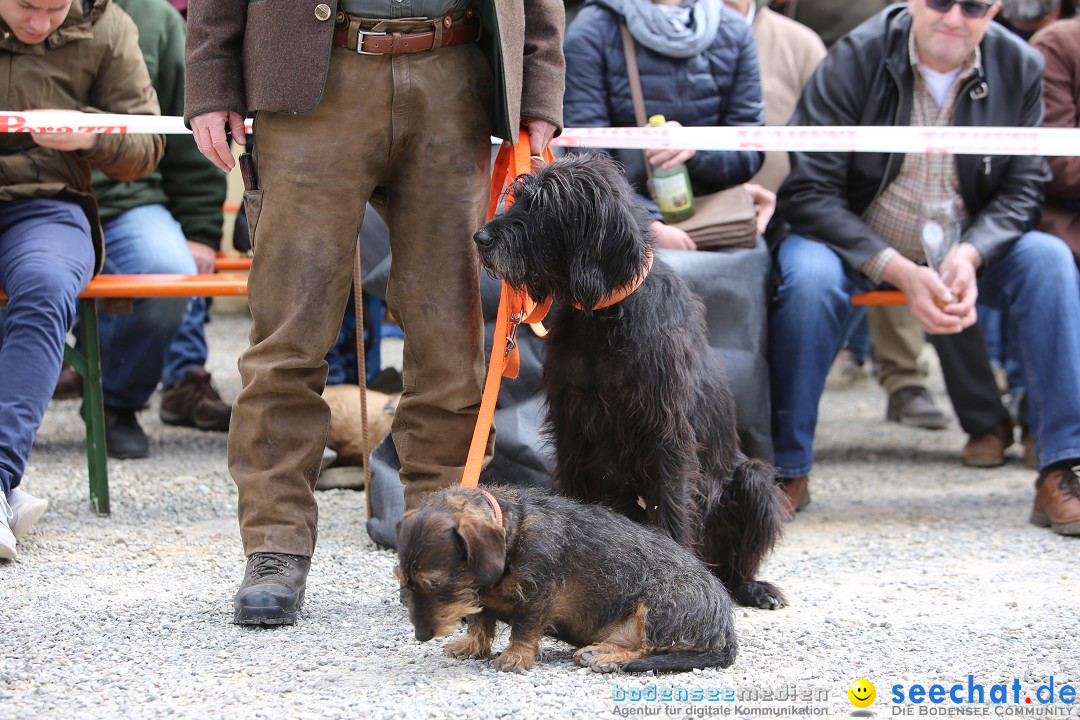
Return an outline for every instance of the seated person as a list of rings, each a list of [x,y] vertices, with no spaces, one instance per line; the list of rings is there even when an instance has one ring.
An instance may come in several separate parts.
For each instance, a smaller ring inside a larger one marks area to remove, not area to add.
[[[204,327],[208,316],[209,298],[160,298],[135,300],[133,313],[122,315],[101,314],[102,370],[106,407],[106,447],[111,458],[143,457],[148,454],[148,441],[134,414],[146,404],[160,380],[163,388],[159,413],[163,423],[227,432],[232,408],[218,394],[205,367],[208,352]],[[222,234],[226,179],[200,152],[191,136],[171,135],[157,171],[135,182],[117,183],[95,172],[94,187],[99,196],[106,243],[107,272],[134,273],[212,273]],[[139,30],[139,43],[164,115],[183,115],[185,26],[181,14],[159,0],[112,0],[132,18]]]
[[[633,127],[638,125],[631,94],[620,24],[625,22],[634,41],[646,115],[662,114],[671,125],[702,126],[762,125],[764,119],[761,86],[752,30],[735,11],[716,0],[697,0],[682,5],[653,0],[589,0],[568,28],[565,41],[566,75],[564,110],[567,127]],[[686,163],[695,194],[713,192],[748,181],[762,166],[762,153],[754,151],[726,152],[696,152],[692,150],[647,150],[644,158],[654,166]],[[645,168],[639,151],[628,151],[617,154],[627,169],[628,177],[653,215],[657,246],[691,251],[696,247],[688,235],[677,227],[664,224],[658,207],[647,197]]]
[[[947,339],[976,324],[975,300],[1006,310],[1018,320],[1020,345],[1031,395],[1029,410],[1039,469],[1031,520],[1063,534],[1080,535],[1080,484],[1072,468],[1080,459],[1080,279],[1061,240],[1033,230],[1049,172],[1042,158],[934,154],[792,153],[792,171],[778,192],[778,211],[770,230],[778,236],[777,258],[780,280],[771,317],[769,344],[775,457],[791,507],[797,509],[806,505],[818,406],[828,369],[839,347],[852,292],[884,280],[904,292],[913,318],[931,335],[946,366]],[[931,0],[913,0],[882,12],[839,41],[805,89],[792,125],[884,125],[1039,126],[1042,121],[1042,60],[1038,53],[1016,42],[991,21],[999,5]],[[952,203],[962,217],[963,237],[941,266],[942,277],[922,264],[920,208],[928,200]]]
[[[147,174],[159,163],[165,143],[160,134],[0,133],[0,283],[8,297],[0,364],[0,559],[16,558],[16,538],[25,535],[44,510],[43,502],[19,488],[33,441],[59,376],[66,336],[75,315],[77,295],[101,267],[104,242],[89,178],[92,166],[116,180],[131,180]],[[8,110],[93,110],[106,113],[158,114],[158,103],[137,43],[137,29],[125,13],[105,0],[34,2],[0,1],[0,53],[8,69],[0,79],[0,96],[7,98]]]
[[[1044,93],[1046,108],[1045,127],[1080,128],[1080,16],[1054,23],[1033,37],[1031,43],[1045,57]],[[1054,177],[1046,189],[1047,201],[1043,208],[1043,216],[1039,229],[1062,238],[1069,246],[1076,260],[1080,265],[1080,157],[1055,157],[1047,159]]]

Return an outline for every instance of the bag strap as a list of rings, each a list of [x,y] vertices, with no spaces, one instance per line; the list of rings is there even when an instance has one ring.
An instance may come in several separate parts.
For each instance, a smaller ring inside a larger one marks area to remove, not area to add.
[[[625,55],[631,95],[634,107],[636,120],[640,128],[646,126],[647,121],[642,88],[636,57],[633,39],[625,22],[621,22],[620,27]],[[653,177],[652,168],[646,157],[644,163],[649,187],[651,192]]]

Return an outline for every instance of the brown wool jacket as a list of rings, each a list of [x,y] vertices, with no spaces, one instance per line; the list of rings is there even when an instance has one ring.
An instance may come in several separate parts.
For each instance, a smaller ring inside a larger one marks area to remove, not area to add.
[[[1045,127],[1080,128],[1080,16],[1052,23],[1032,37],[1031,42],[1045,56],[1044,97],[1046,106]],[[1080,263],[1080,157],[1048,158],[1054,180],[1046,188],[1047,201],[1039,229],[1064,238]]]
[[[137,28],[127,15],[108,0],[94,0],[89,18],[84,20],[81,2],[74,0],[66,20],[42,44],[24,45],[0,20],[0,97],[5,98],[5,110],[61,109],[103,113],[157,115],[160,109],[137,40]],[[0,202],[39,197],[65,197],[81,204],[90,220],[99,273],[104,255],[104,244],[90,178],[91,167],[98,167],[109,177],[121,181],[137,179],[153,171],[164,152],[164,136],[147,134],[101,134],[94,149],[80,153],[59,151],[41,147],[26,133],[0,133]]]
[[[322,99],[327,74],[337,1],[331,0],[189,0],[186,58],[185,120],[215,110],[232,110],[242,115],[258,110],[302,114],[312,111]],[[498,137],[515,139],[521,116],[543,119],[562,127],[564,4],[559,0],[480,0],[477,4],[484,25],[480,43],[492,68],[497,85],[493,132]],[[324,1],[331,11],[327,20],[318,20],[315,8]]]

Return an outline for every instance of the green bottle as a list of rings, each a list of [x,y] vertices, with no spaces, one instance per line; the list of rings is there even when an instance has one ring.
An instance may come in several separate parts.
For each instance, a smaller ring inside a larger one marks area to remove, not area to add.
[[[681,163],[669,169],[658,166],[653,167],[653,190],[656,202],[666,222],[675,223],[688,219],[694,215],[693,196],[689,175],[686,166]],[[666,122],[665,116],[657,114],[649,117],[649,124],[654,127],[663,126]]]

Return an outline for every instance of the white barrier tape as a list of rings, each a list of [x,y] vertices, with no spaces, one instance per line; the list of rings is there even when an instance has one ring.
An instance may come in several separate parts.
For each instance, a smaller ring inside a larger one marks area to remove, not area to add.
[[[44,111],[20,112],[0,111],[0,132],[85,133],[135,133],[190,134],[181,117],[85,113],[74,111]]]
[[[657,128],[568,128],[551,144],[568,147],[664,149],[691,148],[698,150],[739,150],[922,153],[940,153],[992,155],[1080,156],[1080,129],[989,127],[883,127],[844,126],[786,127],[688,127],[666,126]],[[188,134],[180,117],[98,114],[69,111],[0,112],[0,132],[58,132]]]
[[[743,150],[912,153],[940,153],[994,155],[1080,156],[1080,130],[1063,128],[819,126],[805,127],[770,126],[766,127],[671,127],[649,128],[569,128],[552,144],[567,147],[637,148],[661,149],[690,148],[697,150]]]

